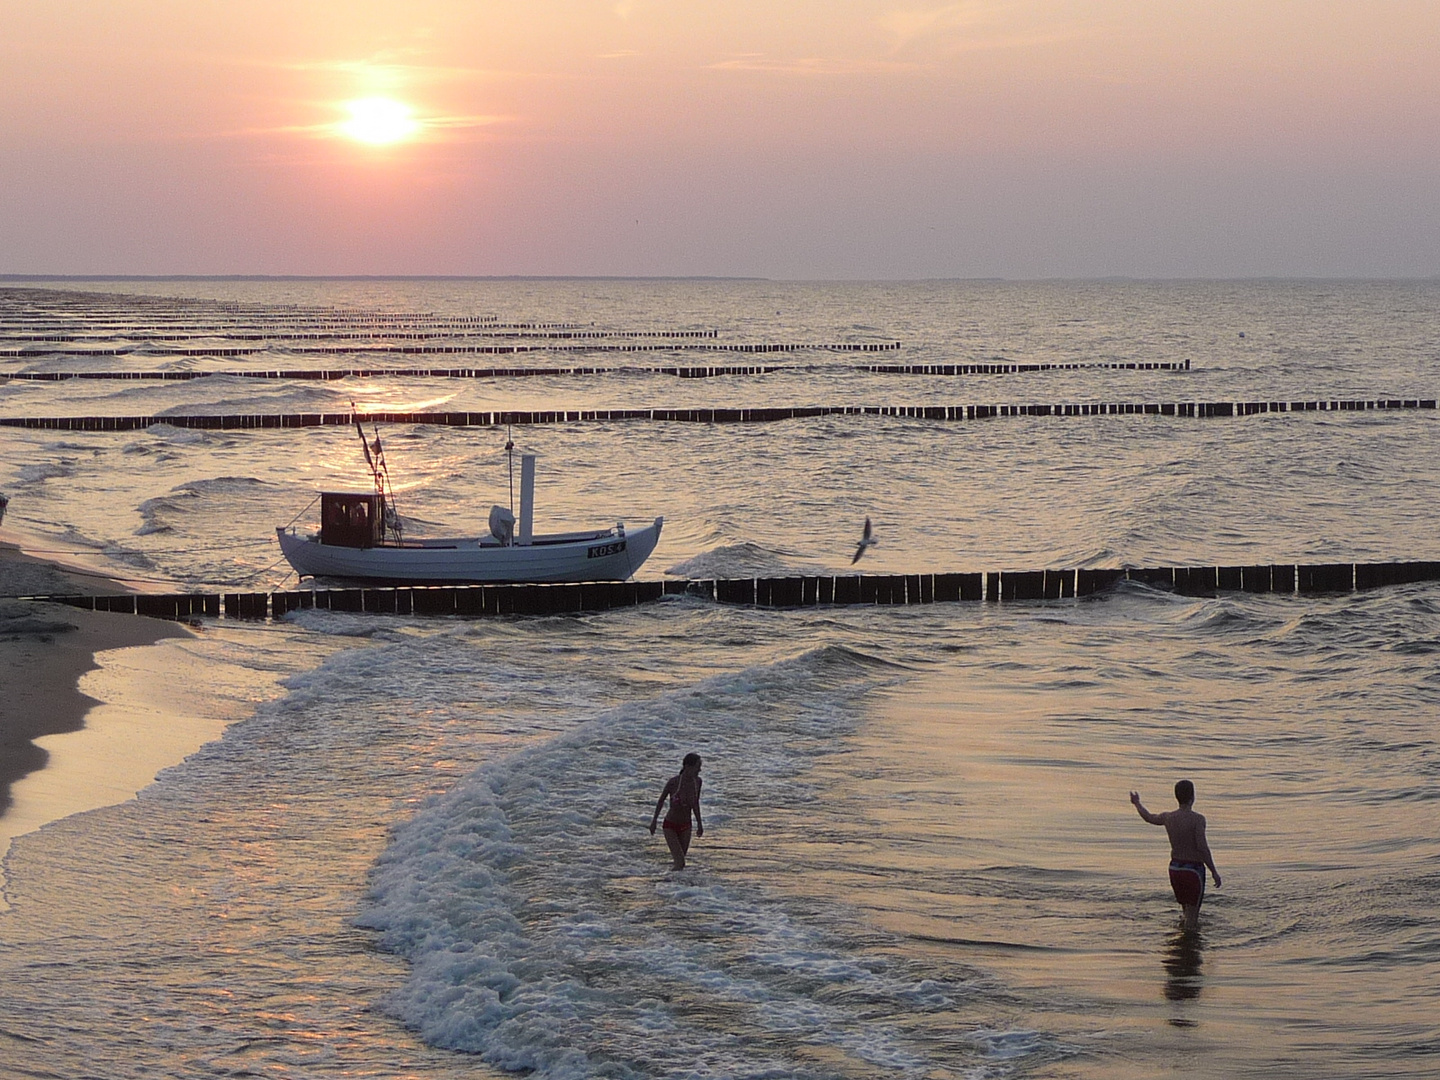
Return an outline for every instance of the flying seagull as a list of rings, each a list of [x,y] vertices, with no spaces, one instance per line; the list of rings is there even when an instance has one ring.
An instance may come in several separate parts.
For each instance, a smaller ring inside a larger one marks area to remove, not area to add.
[[[852,559],[852,566],[865,554],[866,550],[878,542],[873,538],[871,519],[867,516],[864,526],[862,538],[859,543]]]

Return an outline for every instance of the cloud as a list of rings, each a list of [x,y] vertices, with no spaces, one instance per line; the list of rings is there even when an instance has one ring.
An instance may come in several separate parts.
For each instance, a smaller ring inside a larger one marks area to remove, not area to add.
[[[452,133],[460,133],[513,121],[513,117],[494,115],[428,115],[418,112],[414,118],[420,127],[417,135],[405,141],[418,142],[453,141]],[[274,136],[294,136],[325,139],[345,137],[341,129],[342,120],[315,123],[254,127],[210,134],[203,138],[240,139]],[[324,107],[330,107],[340,103],[324,103]]]
[[[893,36],[893,49],[899,51],[922,39],[953,36],[957,33],[994,21],[995,9],[989,6],[970,3],[960,3],[927,10],[903,10],[890,12],[880,17],[880,24]]]
[[[1078,36],[1080,30],[1072,24],[1049,19],[1033,4],[974,2],[961,2],[933,8],[895,10],[882,15],[878,21],[891,40],[890,55],[931,51],[949,55],[980,50],[1022,48],[1051,44]]]
[[[439,131],[444,130],[464,130],[490,126],[511,121],[516,118],[496,115],[458,115],[456,116],[422,116],[418,118],[425,130]]]
[[[377,91],[400,91],[407,87],[428,83],[462,81],[485,77],[495,73],[483,69],[466,67],[403,62],[392,52],[365,59],[351,60],[286,61],[273,65],[284,70],[300,72],[319,72],[352,76],[360,83]]]
[[[773,59],[761,54],[744,54],[707,65],[708,70],[757,72],[772,72],[813,76],[886,74],[893,72],[915,70],[915,64],[906,62],[828,57]]]

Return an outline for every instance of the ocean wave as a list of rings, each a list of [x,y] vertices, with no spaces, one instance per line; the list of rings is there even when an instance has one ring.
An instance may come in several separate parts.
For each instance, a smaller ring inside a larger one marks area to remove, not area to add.
[[[354,615],[320,609],[303,609],[289,612],[284,617],[284,621],[306,629],[341,638],[362,638],[385,637],[388,632],[386,627],[370,615]]]
[[[163,423],[156,423],[146,428],[146,433],[150,438],[159,440],[168,445],[195,446],[204,446],[214,443],[227,446],[233,442],[233,437],[199,429],[179,428]]]
[[[266,487],[263,481],[249,477],[222,476],[214,478],[193,480],[172,489],[170,493],[143,501],[137,508],[143,522],[134,535],[141,536],[173,532],[182,517],[191,517],[203,511],[205,501],[218,497],[231,500],[238,495],[247,495]]]
[[[199,496],[249,494],[267,486],[264,480],[248,476],[220,476],[211,478],[203,478],[190,481],[173,489],[175,493],[192,494]]]
[[[152,558],[146,553],[113,540],[99,539],[82,532],[73,526],[67,526],[62,535],[66,544],[93,549],[110,561],[130,569],[146,571],[154,571],[158,568]]]
[[[970,1038],[981,1047],[988,1058],[1002,1060],[1024,1057],[1034,1055],[1051,1041],[1045,1039],[1036,1031],[1022,1029],[1001,1031],[991,1030],[981,1030],[974,1033]]]
[[[16,471],[14,483],[18,485],[35,485],[48,480],[73,476],[75,472],[73,461],[63,460],[37,463],[20,466]]]
[[[1176,621],[1187,624],[1199,633],[1228,633],[1233,631],[1267,629],[1275,626],[1275,620],[1264,617],[1252,609],[1243,608],[1229,599],[1204,600],[1180,612]]]
[[[662,874],[663,848],[644,831],[660,783],[686,750],[698,749],[707,760],[706,825],[711,831],[743,830],[749,813],[787,801],[802,803],[804,768],[834,749],[856,720],[850,702],[878,681],[868,657],[843,648],[820,648],[791,659],[715,678],[604,714],[576,729],[483,766],[400,828],[373,872],[371,893],[359,923],[378,932],[381,946],[410,960],[411,977],[385,1004],[432,1045],[473,1053],[492,1064],[545,1077],[830,1075],[802,1047],[815,1046],[896,1075],[922,1075],[933,1065],[897,1026],[874,1017],[953,1009],[960,991],[845,944],[825,919],[789,909],[782,900],[710,867],[703,838],[692,855],[696,865],[679,874]]]
[[[174,525],[162,519],[168,515],[181,513],[186,510],[182,503],[184,498],[195,499],[193,494],[181,491],[170,495],[153,498],[143,501],[137,508],[143,523],[134,533],[138,536],[142,536],[169,533],[174,531]]]
[[[266,413],[311,412],[349,412],[349,398],[341,391],[329,386],[228,376],[213,376],[196,382],[209,384],[201,388],[192,383],[183,384],[188,390],[183,400],[156,410],[155,416],[182,415],[199,412],[209,415],[244,415]],[[201,403],[194,400],[203,395]]]
[[[665,574],[698,580],[788,576],[825,574],[826,570],[813,564],[800,562],[791,554],[761,546],[752,542],[722,546],[700,553],[665,570]]]

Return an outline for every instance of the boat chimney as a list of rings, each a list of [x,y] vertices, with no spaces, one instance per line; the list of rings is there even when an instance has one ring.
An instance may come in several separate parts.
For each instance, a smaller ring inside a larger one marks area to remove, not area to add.
[[[522,459],[518,545],[530,545],[532,540],[535,468],[536,456],[532,454],[523,454]]]

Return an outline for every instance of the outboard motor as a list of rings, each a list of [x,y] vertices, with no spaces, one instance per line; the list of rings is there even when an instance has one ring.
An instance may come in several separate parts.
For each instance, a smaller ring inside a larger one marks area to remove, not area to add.
[[[498,505],[493,505],[489,517],[489,527],[492,537],[509,547],[512,543],[516,521],[515,515],[508,508]]]

